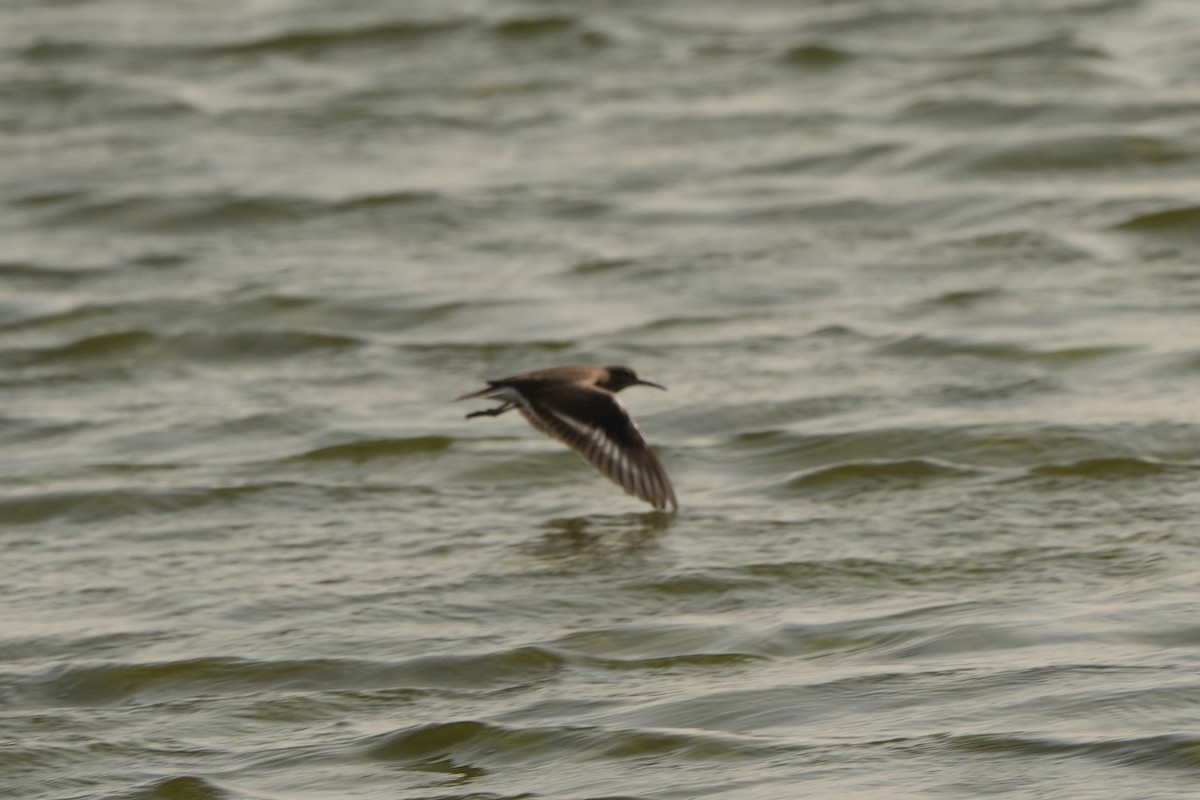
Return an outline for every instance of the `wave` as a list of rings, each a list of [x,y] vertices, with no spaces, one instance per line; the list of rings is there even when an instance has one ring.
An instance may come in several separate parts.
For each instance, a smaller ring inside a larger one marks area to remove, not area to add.
[[[981,471],[928,458],[912,458],[899,460],[877,460],[836,464],[811,470],[788,480],[779,487],[788,491],[827,493],[853,493],[867,489],[874,491],[884,490],[917,489],[936,481],[959,479],[980,476]]]
[[[277,489],[288,484],[259,484],[238,486],[179,488],[133,488],[38,492],[33,494],[10,494],[0,497],[0,527],[9,526],[35,525],[52,520],[86,523],[137,515],[175,512],[212,506],[228,506],[243,498]]]
[[[1105,765],[1117,764],[1193,772],[1200,767],[1200,736],[1187,733],[1171,733],[1158,735],[1127,737],[1101,737],[1091,740],[996,734],[974,734],[940,737],[937,744],[945,748],[971,753],[1002,754],[1060,758],[1067,757],[1081,757]]]
[[[395,663],[344,658],[265,660],[227,656],[212,656],[147,663],[111,662],[98,663],[76,662],[42,671],[4,677],[5,692],[24,707],[91,707],[130,704],[154,704],[217,696],[252,696],[262,693],[310,692],[360,692],[378,689],[417,692],[470,692],[512,689],[545,681],[563,668],[565,659],[546,648],[520,647],[491,653],[418,657]]]
[[[1200,205],[1182,205],[1163,210],[1134,216],[1113,226],[1114,231],[1145,236],[1174,239],[1182,239],[1194,242],[1200,239]]]
[[[313,449],[287,460],[303,462],[311,461],[316,462],[335,460],[344,460],[356,462],[368,461],[378,458],[388,458],[441,452],[452,446],[453,439],[440,436],[417,436],[404,438],[362,439]]]
[[[1038,465],[1028,470],[1031,477],[1076,477],[1089,479],[1126,480],[1174,474],[1190,474],[1200,471],[1200,463],[1167,462],[1148,457],[1126,456],[1109,456],[1111,457],[1088,458],[1067,462]]]
[[[748,737],[705,732],[632,730],[608,729],[585,725],[553,726],[513,726],[468,719],[459,721],[425,724],[377,737],[365,747],[368,757],[389,762],[424,763],[447,761],[464,764],[494,761],[504,763],[532,758],[540,761],[550,756],[608,760],[635,757],[643,758],[666,753],[686,761],[762,756],[780,752],[778,745]]]
[[[1150,172],[1166,169],[1183,169],[1200,157],[1196,150],[1171,138],[1114,134],[1082,133],[1074,135],[1053,137],[1049,136],[1014,143],[986,141],[945,147],[939,153],[923,156],[922,166],[931,168],[939,164],[950,166],[957,173],[965,175],[1017,175],[1021,173],[1092,173],[1115,170],[1143,170]]]
[[[1010,342],[988,342],[972,341],[960,338],[935,337],[926,335],[911,335],[882,344],[877,348],[878,352],[889,355],[913,356],[939,358],[954,356],[969,356],[999,361],[1021,361],[1044,364],[1048,366],[1067,365],[1098,360],[1131,352],[1133,348],[1128,346],[1098,345],[1083,347],[1070,347],[1039,350],[1028,346]],[[982,299],[977,295],[969,298],[970,303]],[[948,302],[961,302],[962,298],[951,297]]]
[[[442,39],[448,35],[473,27],[468,20],[445,18],[425,20],[381,20],[357,26],[300,28],[270,33],[234,42],[214,44],[203,49],[209,53],[245,54],[300,53],[311,55],[342,48],[392,46],[411,46],[416,42]]]
[[[300,330],[252,330],[164,335],[148,329],[126,329],[85,336],[63,344],[39,348],[11,349],[0,354],[0,361],[12,366],[103,365],[116,361],[129,363],[146,359],[181,357],[201,361],[241,361],[272,360],[330,350],[344,350],[361,346],[363,342],[360,338],[343,334]]]

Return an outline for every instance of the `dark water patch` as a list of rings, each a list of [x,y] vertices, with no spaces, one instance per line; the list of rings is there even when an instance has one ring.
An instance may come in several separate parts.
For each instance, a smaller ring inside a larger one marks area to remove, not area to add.
[[[1176,474],[1188,475],[1200,472],[1200,463],[1174,463],[1161,461],[1153,458],[1130,456],[1083,459],[1073,462],[1039,465],[1030,469],[1028,475],[1035,479],[1043,477],[1048,478],[1075,477],[1084,479],[1125,481]]]
[[[59,288],[78,285],[100,278],[107,278],[118,272],[118,268],[106,266],[84,267],[73,267],[16,261],[0,262],[0,281],[25,288],[41,287],[46,288]]]
[[[152,331],[141,329],[130,329],[88,336],[63,345],[30,351],[10,350],[0,356],[4,360],[14,365],[29,364],[38,366],[60,364],[78,364],[82,362],[102,363],[117,360],[131,361],[147,358],[157,351],[162,352],[166,350],[164,339]]]
[[[986,142],[955,146],[929,157],[924,166],[952,165],[955,171],[962,174],[995,175],[1019,175],[1024,173],[1093,172],[1102,177],[1109,177],[1121,171],[1181,168],[1197,160],[1197,152],[1169,139],[1111,134],[1081,134],[1073,136],[1043,137],[1037,140],[1012,143],[992,143]]]
[[[177,352],[192,359],[225,363],[243,361],[273,361],[278,359],[331,351],[344,351],[362,346],[364,342],[357,337],[343,334],[311,331],[263,330],[232,331],[224,334],[192,333],[172,337],[171,344]]]
[[[496,36],[521,40],[540,37],[558,35],[579,29],[579,20],[572,15],[547,13],[539,15],[517,16],[495,21],[490,28],[492,33]]]
[[[709,761],[726,762],[752,759],[770,754],[778,756],[791,749],[761,738],[753,737],[724,736],[710,731],[675,731],[635,730],[608,735],[611,743],[600,751],[601,758],[617,760],[632,759],[643,760],[670,755],[686,761]]]
[[[1130,353],[1134,348],[1119,346],[1096,346],[1063,348],[1048,350],[1035,350],[1023,345],[1005,342],[978,342],[955,338],[940,338],[921,335],[913,335],[879,345],[877,352],[887,355],[942,359],[949,357],[970,357],[998,361],[1037,363],[1060,368]]]
[[[506,726],[475,719],[423,725],[378,737],[366,747],[366,753],[371,759],[403,763],[417,768],[441,771],[451,764],[462,770],[476,769],[481,774],[494,765],[528,762],[545,762],[570,758],[581,761],[619,761],[669,756],[687,762],[742,760],[779,752],[781,748],[771,742],[709,732],[634,730],[609,730],[582,725],[566,726]]]
[[[863,219],[886,221],[894,218],[899,209],[886,203],[873,200],[854,198],[823,201],[781,204],[773,203],[755,208],[744,207],[734,212],[733,216],[738,221],[760,224],[786,224],[790,221],[812,223],[852,225]],[[725,218],[728,212],[723,211],[720,217]]]
[[[393,762],[417,763],[440,762],[450,759],[457,764],[465,764],[491,754],[504,754],[507,760],[520,759],[534,753],[544,753],[549,747],[558,750],[564,748],[571,749],[572,731],[553,728],[510,728],[473,720],[428,724],[379,737],[366,748],[369,758]]]
[[[1072,101],[1058,96],[1051,101],[964,95],[946,92],[934,96],[917,98],[897,113],[897,119],[942,128],[950,126],[966,129],[982,129],[992,132],[1003,126],[1021,125],[1102,124],[1116,124],[1141,121],[1147,119],[1188,118],[1196,116],[1197,104],[1190,101],[1173,101],[1169,99],[1139,99],[1091,101],[1085,96]]]
[[[489,112],[476,103],[461,99],[455,105],[429,100],[427,106],[413,103],[391,106],[358,92],[327,98],[321,103],[294,107],[287,112],[288,126],[293,133],[322,138],[358,139],[402,136],[427,141],[454,135],[468,138],[488,132],[499,134],[537,126],[550,120],[549,113],[540,108],[513,104],[501,107],[503,113]],[[355,196],[333,202],[335,210],[382,216],[389,213],[413,213],[432,206],[420,203],[422,198],[438,195],[415,190],[364,192],[361,204]],[[269,106],[243,106],[225,113],[229,120],[249,129],[262,130],[278,125],[280,110]],[[527,86],[531,94],[551,90],[550,86]],[[388,89],[385,93],[389,102],[395,98],[395,89]],[[469,210],[464,212],[468,217],[463,226],[479,220],[470,218]],[[369,218],[363,224],[370,225],[373,220]]]
[[[572,265],[569,269],[569,273],[581,275],[606,275],[619,272],[626,272],[637,265],[640,261],[629,258],[597,258],[584,260]]]
[[[362,340],[348,335],[308,331],[264,330],[232,331],[224,333],[186,333],[168,336],[144,329],[131,329],[86,336],[66,344],[31,350],[12,349],[0,355],[0,362],[15,366],[48,366],[101,367],[119,363],[142,367],[156,360],[167,360],[182,357],[195,360],[216,362],[267,361],[328,351],[345,350],[361,346]],[[111,310],[104,308],[84,308],[67,313],[62,320],[76,321],[92,315],[109,315]]]
[[[765,660],[764,657],[751,653],[730,653],[702,653],[640,658],[603,658],[594,656],[583,659],[583,663],[595,667],[617,671],[640,671],[647,670],[655,672],[670,671],[676,674],[684,670],[693,670],[702,674],[711,675],[720,670],[739,669],[749,663]]]
[[[1200,736],[1188,733],[1171,733],[1167,734],[1117,738],[1101,738],[1090,741],[1073,741],[1069,739],[1013,735],[982,734],[945,737],[946,746],[965,752],[1003,755],[1021,758],[1050,758],[1079,757],[1105,765],[1118,764],[1128,766],[1137,766],[1193,773],[1200,768]]]
[[[523,546],[522,550],[545,561],[564,562],[600,559],[610,557],[623,558],[634,554],[650,552],[658,548],[661,536],[676,523],[676,516],[657,511],[599,514],[551,518],[540,525],[545,532],[541,537]]]
[[[553,680],[563,670],[567,663],[563,656],[547,648],[531,646],[519,646],[511,649],[473,655],[433,656],[416,658],[392,668],[385,674],[398,673],[395,678],[390,677],[385,681],[375,677],[373,683],[384,687],[409,686],[416,688],[449,689],[460,691],[489,691],[541,685]]]
[[[829,324],[813,329],[805,334],[807,338],[857,341],[867,341],[871,338],[861,331],[851,326],[840,324]]]
[[[439,436],[421,436],[417,437],[372,439],[348,442],[316,448],[288,460],[293,461],[342,461],[363,462],[383,458],[397,458],[443,452],[454,444],[452,439]]]
[[[439,193],[428,191],[419,191],[403,190],[399,191],[364,194],[348,198],[331,204],[331,210],[340,211],[379,210],[413,208],[419,207],[432,208],[445,202],[446,198]]]
[[[182,252],[173,252],[158,250],[150,250],[130,257],[129,262],[134,265],[152,270],[165,270],[175,268],[183,265],[190,261],[190,256]]]
[[[169,777],[156,779],[129,791],[106,796],[104,800],[239,800],[245,796],[239,791],[228,790],[210,778],[188,775],[176,775]]]
[[[466,19],[443,18],[425,20],[411,19],[388,21],[380,20],[359,26],[298,28],[273,33],[232,43],[213,44],[200,52],[207,54],[262,55],[293,55],[303,57],[330,56],[333,52],[346,49],[392,47],[411,47],[416,44],[441,42],[451,35],[473,27],[473,23]]]
[[[51,35],[39,35],[12,49],[13,55],[30,62],[47,62],[58,63],[85,58],[93,58],[99,53],[103,51],[103,47],[97,43],[78,40],[71,40]]]
[[[996,287],[959,290],[951,290],[922,301],[918,305],[918,310],[948,309],[956,311],[972,311],[980,307],[1011,296],[1009,292],[1001,288]]]
[[[739,593],[769,590],[772,582],[743,573],[736,569],[720,570],[706,570],[672,574],[654,578],[630,581],[623,584],[623,590],[630,592],[643,592],[657,597],[689,601],[700,597],[733,598]]]
[[[101,663],[77,661],[34,674],[0,675],[8,695],[19,697],[23,705],[38,707],[91,707],[128,704],[158,703],[180,699],[219,696],[253,696],[265,692],[338,692],[374,689],[421,691],[488,691],[534,685],[550,680],[564,667],[564,658],[542,648],[520,647],[480,655],[426,656],[395,663],[346,659],[262,660],[233,657],[210,657],[142,664],[122,662]]]
[[[780,57],[781,62],[788,66],[810,69],[828,69],[840,66],[854,60],[857,56],[848,49],[821,42],[806,42],[791,46]]]
[[[290,484],[261,484],[240,486],[163,489],[155,487],[132,487],[104,490],[55,491],[32,494],[10,494],[0,497],[0,526],[15,526],[39,524],[52,520],[82,524],[87,524],[125,517],[152,514],[168,514],[213,506],[222,507],[232,506],[247,498],[294,486]]]
[[[992,130],[998,126],[1019,123],[1050,113],[1061,113],[1061,104],[1042,103],[995,98],[949,96],[917,99],[896,114],[897,120],[939,126],[951,126]]]
[[[789,479],[778,488],[788,495],[798,492],[805,495],[818,495],[826,498],[857,494],[864,491],[909,491],[927,487],[930,483],[976,477],[981,471],[926,458],[898,460],[878,460],[837,464],[811,470]]]
[[[198,233],[239,228],[259,228],[270,225],[300,222],[328,212],[329,205],[305,198],[278,196],[240,196],[225,194],[178,196],[151,195],[115,197],[96,197],[82,193],[44,217],[44,224],[62,226],[87,226],[110,230],[119,229],[142,233]]]
[[[86,191],[82,189],[56,189],[40,188],[36,191],[19,194],[15,194],[6,200],[13,206],[31,209],[52,208],[84,199],[86,195]]]
[[[1113,230],[1142,236],[1185,241],[1193,243],[1200,243],[1200,205],[1185,205],[1152,213],[1139,215],[1113,226]]]
[[[270,318],[276,320],[285,319],[302,318],[322,308],[325,302],[322,298],[299,294],[276,293],[268,294],[249,293],[248,295],[239,295],[221,303],[219,309],[204,308],[205,313],[219,312],[227,315],[231,320],[262,319]]]
[[[65,302],[51,306],[43,313],[13,325],[13,329],[42,330],[50,334],[61,336],[77,331],[91,335],[82,336],[73,343],[43,347],[42,352],[51,359],[56,354],[68,355],[77,348],[83,351],[106,348],[105,340],[118,344],[123,339],[133,339],[142,334],[152,338],[156,335],[138,326],[147,317],[175,320],[200,308],[199,304],[163,298],[141,299],[127,302],[102,300],[81,300],[85,293],[63,293]]]

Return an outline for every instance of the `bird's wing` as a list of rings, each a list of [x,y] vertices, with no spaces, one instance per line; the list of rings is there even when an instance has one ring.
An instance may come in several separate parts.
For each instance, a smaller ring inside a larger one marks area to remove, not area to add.
[[[627,492],[662,510],[668,507],[677,511],[678,503],[670,481],[660,461],[649,447],[642,432],[617,397],[608,391],[580,386],[574,389],[559,389],[553,398],[540,397],[537,401],[521,404],[520,411],[533,427],[569,446],[607,477]]]

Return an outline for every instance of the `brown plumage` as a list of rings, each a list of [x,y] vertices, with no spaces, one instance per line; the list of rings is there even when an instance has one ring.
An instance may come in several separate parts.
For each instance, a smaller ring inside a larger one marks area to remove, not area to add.
[[[660,510],[678,510],[678,503],[669,479],[661,463],[649,447],[641,431],[615,394],[623,389],[635,385],[646,385],[665,390],[663,386],[640,379],[629,367],[570,365],[546,369],[488,382],[489,388],[460,396],[457,400],[476,398],[503,400],[502,406],[468,414],[467,418],[498,415],[516,407],[534,428],[564,443],[624,490]]]

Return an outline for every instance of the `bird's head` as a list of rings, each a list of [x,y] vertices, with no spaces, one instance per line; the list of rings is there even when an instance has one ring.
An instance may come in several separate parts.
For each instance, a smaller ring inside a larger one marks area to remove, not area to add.
[[[626,366],[615,365],[605,367],[608,374],[606,378],[599,382],[600,386],[614,393],[633,385],[646,385],[666,391],[666,387],[652,382],[640,379],[634,370]]]

